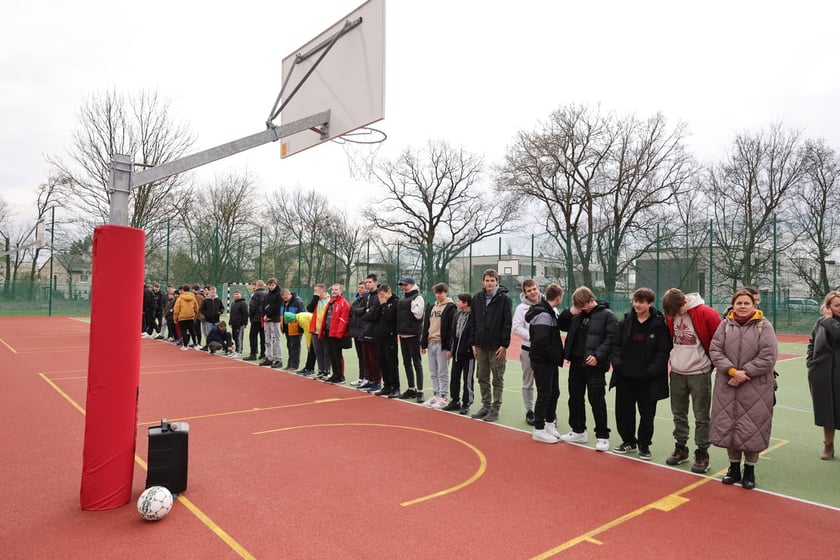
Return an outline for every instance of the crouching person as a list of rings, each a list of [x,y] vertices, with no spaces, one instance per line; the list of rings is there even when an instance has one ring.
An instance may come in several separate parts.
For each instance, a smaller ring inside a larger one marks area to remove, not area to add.
[[[227,354],[229,352],[232,345],[232,339],[231,335],[227,330],[225,321],[221,321],[217,324],[212,326],[207,335],[207,348],[210,353],[213,354],[217,351],[222,350]]]

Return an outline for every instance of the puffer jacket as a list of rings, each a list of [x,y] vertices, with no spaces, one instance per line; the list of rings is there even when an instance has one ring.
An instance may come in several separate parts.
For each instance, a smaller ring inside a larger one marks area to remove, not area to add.
[[[734,320],[731,313],[721,322],[712,338],[709,355],[717,371],[715,377],[711,416],[711,442],[718,447],[751,452],[761,452],[769,446],[773,412],[774,382],[773,374],[778,352],[776,337],[773,327],[760,310],[756,311],[751,320],[742,326]],[[744,370],[751,379],[736,387],[728,385],[730,368]]]
[[[580,313],[573,316],[568,308],[559,315],[558,322],[560,329],[568,332],[565,343],[565,359],[572,361],[572,351],[575,339],[578,334],[581,323],[584,319],[589,319],[589,327],[586,335],[584,356],[591,355],[598,359],[595,367],[605,372],[609,369],[613,340],[617,333],[618,327],[618,321],[614,314],[607,306],[606,302],[599,301],[597,306],[592,309],[588,315]]]
[[[530,350],[529,354],[532,364],[555,366],[562,366],[564,359],[564,350],[556,312],[544,299],[536,304],[531,306],[525,314],[524,319],[529,325]]]
[[[197,319],[199,315],[199,307],[195,295],[191,292],[185,291],[180,293],[175,302],[173,310],[173,318],[176,322]]]

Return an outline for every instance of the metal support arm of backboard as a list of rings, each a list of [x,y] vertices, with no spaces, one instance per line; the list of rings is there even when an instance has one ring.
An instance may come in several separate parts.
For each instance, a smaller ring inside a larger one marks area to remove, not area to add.
[[[131,189],[168,178],[172,176],[294,134],[311,129],[326,139],[329,131],[330,111],[329,110],[277,127],[271,127],[264,131],[141,171],[134,173],[132,159],[128,156],[117,154],[112,157],[109,191],[111,197],[110,214],[110,223],[116,225],[128,225],[128,203]]]

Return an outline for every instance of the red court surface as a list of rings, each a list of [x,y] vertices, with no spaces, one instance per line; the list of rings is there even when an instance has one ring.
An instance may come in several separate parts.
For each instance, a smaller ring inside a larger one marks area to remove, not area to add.
[[[840,549],[832,528],[840,525],[840,510],[725,485],[715,479],[569,444],[547,445],[534,442],[526,432],[320,383],[285,372],[195,351],[184,352],[162,341],[143,340],[137,454],[132,503],[110,511],[82,512],[79,507],[86,378],[88,324],[70,318],[0,318],[0,418],[2,422],[0,545],[3,558],[317,558],[368,559],[482,558],[505,559],[556,558],[663,558],[699,555],[704,558],[834,558]],[[146,428],[163,418],[190,423],[189,485],[167,517],[156,523],[140,521],[134,503],[145,485]]]

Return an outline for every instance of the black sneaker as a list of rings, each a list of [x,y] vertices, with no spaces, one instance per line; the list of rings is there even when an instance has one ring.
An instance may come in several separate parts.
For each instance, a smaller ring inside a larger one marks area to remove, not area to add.
[[[686,446],[677,444],[676,443],[674,452],[670,456],[666,458],[666,464],[673,466],[681,464],[687,462],[689,458],[689,450]]]
[[[490,409],[484,406],[482,406],[480,410],[470,416],[472,417],[470,418],[482,420],[489,414],[490,410]]]
[[[326,383],[337,384],[344,384],[345,382],[345,377],[340,375],[333,374],[333,375],[326,379],[325,380]]]
[[[327,371],[320,371],[314,378],[318,380],[324,380],[331,376],[331,373]]]
[[[499,410],[495,408],[491,408],[487,414],[482,418],[483,421],[488,422],[496,422],[499,418]]]
[[[261,366],[272,366],[273,362],[271,360],[265,359],[263,361],[258,364]]]
[[[315,374],[314,370],[311,370],[303,369],[301,375],[308,378],[314,376]]]
[[[384,386],[379,389],[379,390],[372,392],[373,395],[378,396],[387,396],[391,391],[392,393],[392,388],[388,386]]]
[[[271,365],[270,367],[276,369],[280,369],[284,366],[283,365],[281,361],[274,361]]]
[[[251,354],[247,356],[242,358],[245,361],[255,361],[257,360],[257,356],[253,354]]]
[[[454,411],[452,412],[459,410],[461,407],[460,401],[456,400],[451,400],[448,404],[441,409],[441,410],[446,411]]]
[[[410,388],[405,391],[398,397],[401,399],[406,399],[415,398],[417,395],[417,391],[414,389]]]
[[[527,410],[525,417],[525,421],[527,425],[532,426],[534,426],[535,420],[535,416],[533,410]]]
[[[459,410],[459,414],[462,415],[468,415],[469,413],[470,405],[468,404],[463,404]]]
[[[416,390],[416,402],[419,404],[423,404],[424,402],[423,390],[418,390],[417,392]]]
[[[635,444],[623,442],[612,450],[618,454],[637,453],[637,448]]]
[[[643,460],[650,461],[652,457],[650,450],[648,446],[641,446],[640,444],[639,449],[639,458]]]
[[[701,474],[708,472],[710,469],[710,464],[708,452],[707,450],[696,449],[695,454],[695,459],[690,470],[694,473]]]
[[[387,394],[386,396],[391,399],[400,399],[401,397],[400,391],[399,387],[397,387],[392,389],[391,393]]]

